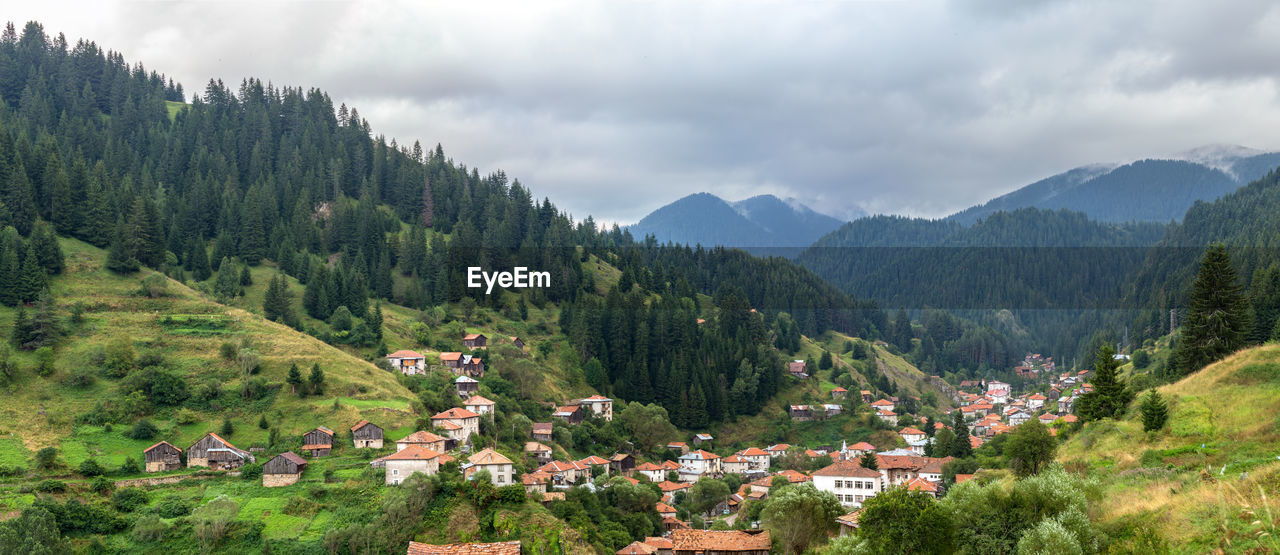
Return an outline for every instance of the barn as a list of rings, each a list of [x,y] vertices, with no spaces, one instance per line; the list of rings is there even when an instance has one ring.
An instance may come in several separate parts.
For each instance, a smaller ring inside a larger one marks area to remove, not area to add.
[[[334,433],[331,429],[321,426],[307,432],[303,436],[303,445],[301,449],[312,457],[319,457],[328,455],[331,451],[333,442]]]
[[[207,467],[213,469],[233,469],[241,467],[247,462],[253,462],[254,458],[252,454],[234,446],[216,434],[209,432],[187,449],[187,467]]]
[[[262,486],[267,487],[278,487],[290,485],[298,482],[308,463],[305,459],[292,452],[284,452],[274,457],[265,463],[262,468]]]
[[[353,442],[355,448],[365,448],[380,449],[383,445],[384,433],[382,428],[367,421],[363,420],[351,427]]]
[[[161,441],[144,450],[145,466],[145,472],[160,472],[179,469],[182,468],[181,457],[182,451],[166,441]]]

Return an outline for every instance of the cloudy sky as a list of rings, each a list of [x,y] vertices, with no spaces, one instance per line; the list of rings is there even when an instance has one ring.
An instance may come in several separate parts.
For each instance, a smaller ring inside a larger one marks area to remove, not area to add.
[[[938,217],[1075,166],[1169,154],[1209,143],[1228,143],[1280,150],[1280,105],[1275,74],[1280,62],[1280,6],[1272,2],[1046,2],[1026,0],[842,2],[525,2],[508,3],[256,2],[5,3],[4,18],[42,21],[48,32],[88,38],[181,81],[190,95],[213,77],[235,84],[248,75],[283,85],[317,87],[360,111],[376,131],[405,142],[442,143],[448,155],[484,172],[500,168],[579,217],[626,224],[687,193],[708,191],[731,200],[764,193],[793,198],[836,216],[860,210]]]

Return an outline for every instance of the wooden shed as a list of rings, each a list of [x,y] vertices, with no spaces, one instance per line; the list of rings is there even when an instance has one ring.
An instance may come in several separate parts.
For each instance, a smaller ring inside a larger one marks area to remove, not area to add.
[[[334,433],[330,428],[320,426],[304,434],[301,450],[313,457],[325,456],[329,454],[332,448]]]
[[[463,339],[463,343],[467,348],[474,349],[483,348],[487,347],[487,337],[482,334],[466,334]]]
[[[145,472],[160,472],[179,469],[182,468],[181,457],[182,451],[166,441],[162,441],[151,446],[144,450],[145,466]]]
[[[380,449],[383,445],[384,433],[383,429],[376,425],[364,420],[351,427],[353,442],[355,448],[365,448]]]
[[[298,482],[308,463],[305,459],[292,452],[284,452],[274,457],[265,463],[262,468],[262,483],[264,487],[277,487],[290,485]]]
[[[216,434],[209,432],[187,449],[187,467],[207,467],[213,469],[233,469],[238,468],[248,462],[254,462],[254,457],[248,452],[237,448]]]

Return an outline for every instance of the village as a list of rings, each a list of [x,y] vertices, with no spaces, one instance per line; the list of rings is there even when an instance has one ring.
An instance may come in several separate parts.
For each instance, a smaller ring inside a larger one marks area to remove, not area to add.
[[[862,505],[877,494],[896,487],[941,497],[951,485],[973,479],[974,473],[946,473],[953,456],[934,452],[939,431],[957,432],[945,421],[921,423],[897,396],[873,396],[871,389],[852,392],[837,385],[822,402],[789,406],[788,417],[799,423],[839,416],[853,395],[896,435],[892,442],[842,441],[839,446],[764,445],[722,449],[710,433],[694,433],[685,440],[668,442],[665,457],[644,459],[632,451],[574,459],[556,457],[569,451],[556,444],[556,428],[578,426],[587,421],[607,423],[615,419],[614,400],[600,395],[568,400],[554,409],[550,421],[533,423],[521,453],[501,453],[481,432],[481,422],[506,409],[480,394],[480,380],[486,375],[482,357],[458,352],[439,353],[440,369],[451,372],[458,406],[430,416],[430,428],[387,439],[381,426],[367,420],[331,427],[319,426],[302,434],[300,452],[284,451],[261,462],[261,486],[282,488],[299,482],[311,459],[328,456],[336,449],[366,450],[381,455],[368,461],[369,468],[379,470],[388,486],[400,485],[416,474],[431,476],[441,472],[459,472],[465,480],[487,479],[496,487],[521,485],[526,495],[546,505],[565,500],[565,492],[574,487],[607,488],[622,481],[632,484],[652,484],[662,496],[653,508],[661,516],[664,533],[626,546],[618,554],[768,553],[769,535],[757,522],[736,521],[740,511],[748,502],[768,500],[771,492],[784,485],[803,484],[832,494],[849,511],[837,519],[841,536],[856,530]],[[1017,374],[1049,376],[1047,391],[1014,395],[1010,384],[998,381],[963,381],[951,391],[956,407],[949,415],[952,423],[962,423],[973,450],[1033,418],[1056,434],[1059,427],[1077,422],[1071,410],[1077,398],[1090,390],[1087,371],[1057,374],[1052,361],[1029,354]],[[184,450],[162,440],[143,451],[146,472],[163,472],[197,467],[234,472],[259,457],[210,431]],[[696,511],[687,506],[690,491],[704,478],[723,479],[729,475],[738,486],[708,509]],[[401,349],[385,356],[389,367],[407,376],[431,373],[426,354]],[[408,553],[463,553],[470,549],[519,553],[519,541],[499,544],[410,545]],[[468,334],[461,341],[474,352],[488,347],[489,338],[482,334]],[[809,377],[806,360],[789,361],[786,372],[800,381]],[[708,530],[716,518],[734,526],[733,530]],[[519,337],[505,339],[523,352],[525,345]]]

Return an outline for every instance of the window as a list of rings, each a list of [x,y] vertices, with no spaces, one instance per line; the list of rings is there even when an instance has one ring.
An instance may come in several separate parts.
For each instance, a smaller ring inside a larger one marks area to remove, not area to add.
[[[839,489],[843,488],[843,481],[839,480],[835,480],[835,489]]]
[[[392,469],[392,474],[394,475],[398,475],[398,469]]]
[[[864,496],[860,495],[859,495],[857,496],[856,497],[856,502],[860,503],[864,500]]]

